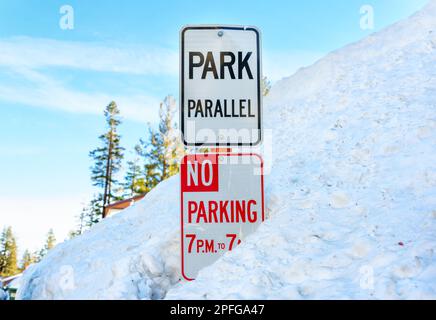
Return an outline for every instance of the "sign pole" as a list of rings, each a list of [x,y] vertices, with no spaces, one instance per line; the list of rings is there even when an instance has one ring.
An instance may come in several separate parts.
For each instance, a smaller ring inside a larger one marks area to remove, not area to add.
[[[264,221],[264,191],[263,160],[261,156],[250,151],[245,153],[238,152],[240,147],[250,148],[262,143],[263,132],[262,123],[261,65],[261,44],[260,33],[257,28],[248,26],[197,25],[182,27],[180,34],[180,124],[183,142],[186,147],[194,147],[197,152],[183,157],[180,168],[181,262],[181,272],[186,281],[194,280],[201,269],[212,264],[227,252],[235,248]],[[205,148],[206,152],[201,152],[196,148]]]
[[[211,148],[210,151],[210,153],[230,153],[232,152],[232,148]]]

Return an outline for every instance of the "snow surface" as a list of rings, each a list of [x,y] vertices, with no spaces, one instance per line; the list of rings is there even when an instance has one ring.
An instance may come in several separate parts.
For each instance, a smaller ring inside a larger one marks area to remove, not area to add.
[[[271,175],[266,176],[266,200],[268,220],[240,246],[209,267],[203,269],[194,282],[180,281],[179,181],[177,176],[161,184],[144,199],[125,211],[101,222],[84,235],[59,245],[40,263],[29,268],[23,276],[18,297],[24,299],[319,299],[436,299],[436,0],[432,0],[428,6],[413,16],[363,40],[332,53],[311,66],[275,84],[265,102],[265,129],[273,129],[274,152]]]
[[[180,266],[179,243],[180,236],[179,203],[179,181],[177,176],[162,183],[148,194],[145,199],[136,203],[122,212],[108,218],[96,225],[89,231],[78,237],[58,245],[39,263],[31,266],[26,270],[21,280],[21,286],[17,294],[19,299],[161,299],[169,288],[180,280],[179,273]]]

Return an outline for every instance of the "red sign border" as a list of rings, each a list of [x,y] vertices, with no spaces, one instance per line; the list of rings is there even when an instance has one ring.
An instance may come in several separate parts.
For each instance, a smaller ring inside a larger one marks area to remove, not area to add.
[[[228,157],[233,156],[254,156],[258,158],[261,163],[261,185],[262,217],[262,221],[263,223],[265,218],[264,213],[264,163],[263,159],[259,154],[255,153],[209,153],[209,155],[213,155],[226,156]],[[180,186],[181,204],[181,209],[180,213],[181,217],[181,273],[184,279],[188,281],[196,280],[186,276],[184,270],[184,242],[183,237],[184,239],[183,218],[183,192]],[[182,160],[182,164],[187,156],[193,156],[192,155],[185,155]],[[180,173],[180,180],[182,175]]]

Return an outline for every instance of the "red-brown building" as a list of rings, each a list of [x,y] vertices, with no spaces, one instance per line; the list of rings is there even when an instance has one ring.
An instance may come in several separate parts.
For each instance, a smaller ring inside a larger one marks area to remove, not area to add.
[[[108,216],[116,213],[123,210],[128,207],[132,205],[136,202],[144,198],[145,194],[143,195],[139,195],[132,198],[127,199],[116,202],[106,206],[103,215],[104,218]]]

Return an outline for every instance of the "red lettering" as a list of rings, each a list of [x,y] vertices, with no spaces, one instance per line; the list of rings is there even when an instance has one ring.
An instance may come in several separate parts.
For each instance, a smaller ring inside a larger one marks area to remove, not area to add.
[[[219,172],[218,155],[212,154],[205,154],[203,155],[187,155],[182,159],[180,176],[181,178],[181,186],[182,192],[219,192]]]
[[[246,219],[245,216],[246,212],[245,207],[245,201],[241,201],[243,202],[236,202],[236,221],[239,222],[240,220],[245,223]]]
[[[227,206],[229,201],[220,201],[220,206],[219,204],[220,210],[220,222],[222,223],[226,222],[230,222],[230,220],[227,211]],[[223,216],[225,216],[225,220],[224,221]]]
[[[201,218],[202,219],[207,223],[207,218],[205,206],[203,201],[201,201],[199,207],[198,213],[197,215],[197,219],[196,223],[199,223]]]
[[[256,223],[258,216],[257,211],[254,209],[257,204],[255,200],[226,200],[216,201],[212,200],[207,202],[203,201],[188,201],[188,223],[247,223],[245,222]]]
[[[197,209],[197,203],[194,201],[189,201],[188,204],[188,223],[192,223],[192,215],[196,213]]]
[[[256,201],[254,200],[250,200],[247,207],[248,209],[248,218],[249,222],[253,223],[256,222],[257,218],[257,211],[252,211],[251,208],[252,205],[256,205]]]
[[[216,201],[210,201],[209,204],[209,221],[212,222],[218,223],[219,222],[218,220],[217,213],[218,205]]]

